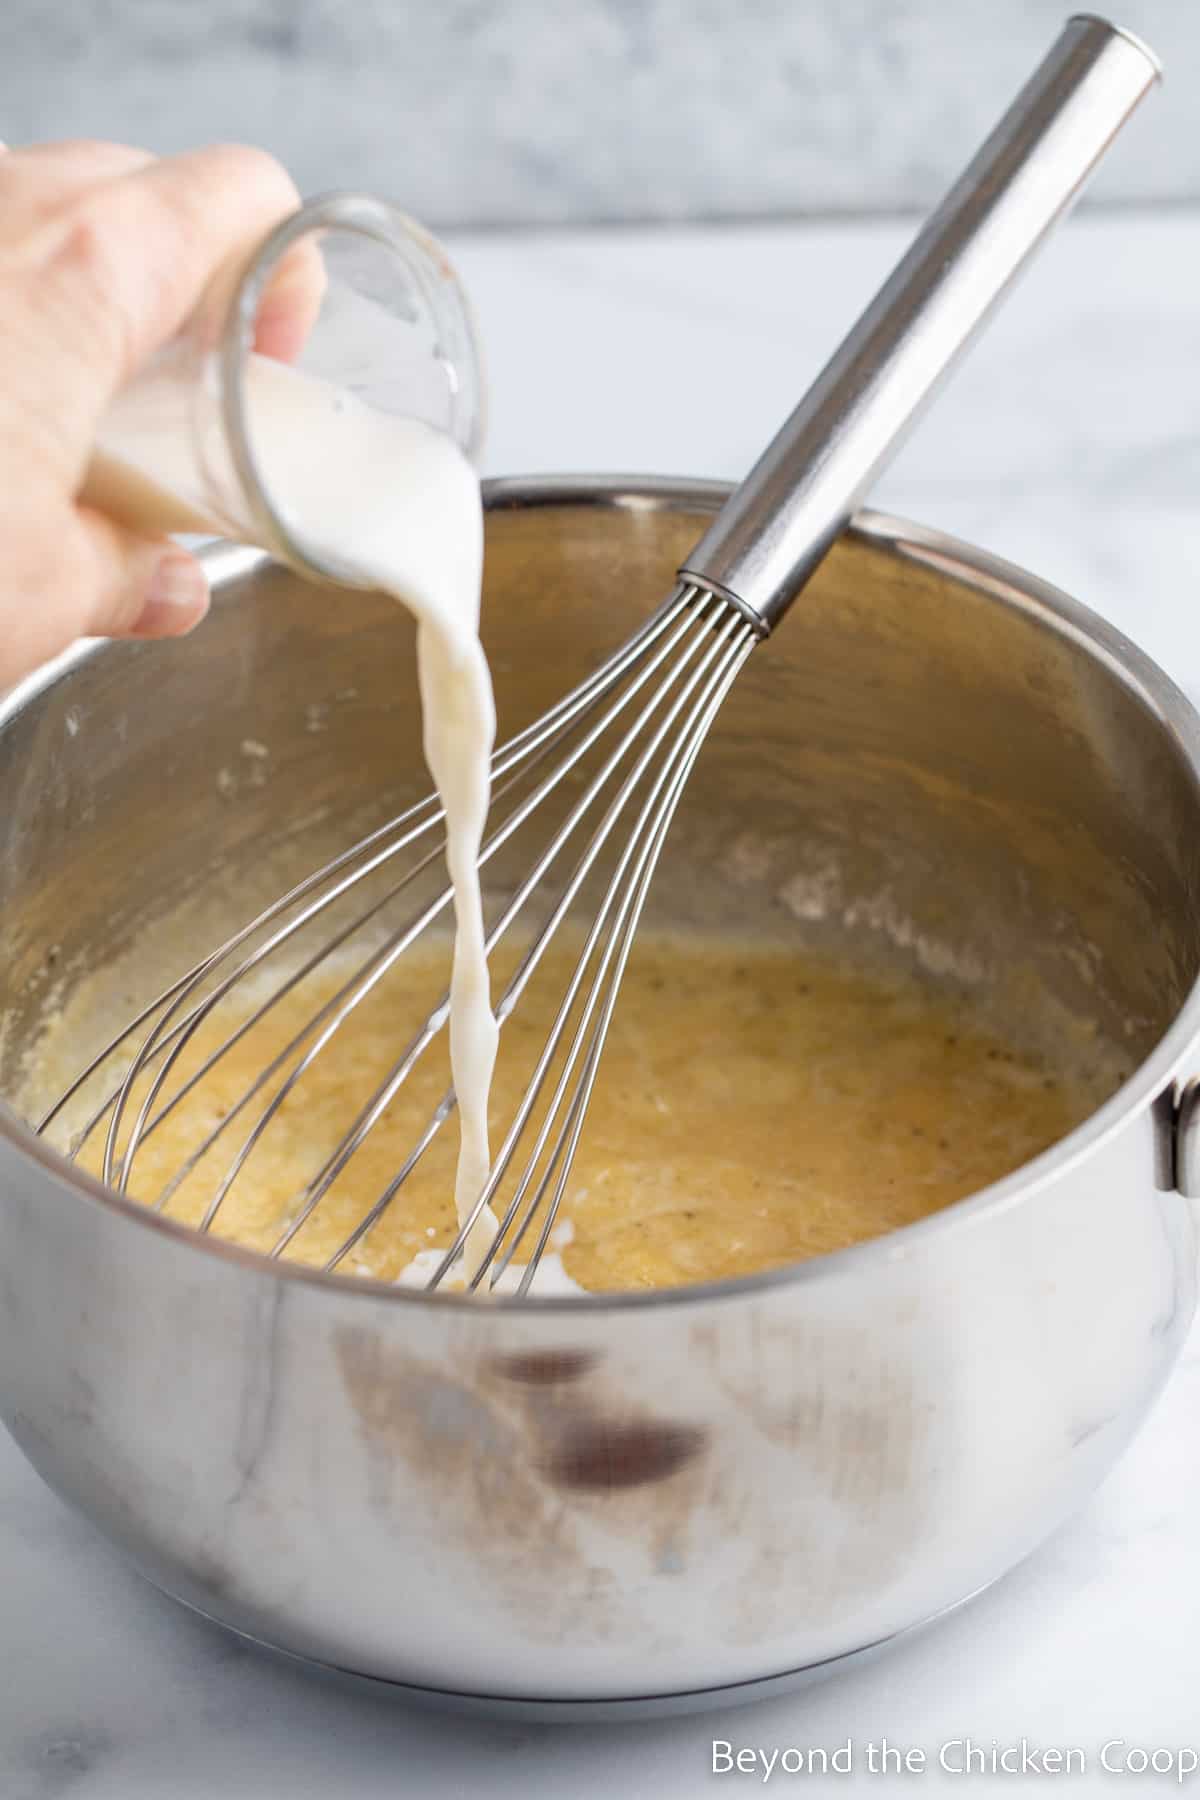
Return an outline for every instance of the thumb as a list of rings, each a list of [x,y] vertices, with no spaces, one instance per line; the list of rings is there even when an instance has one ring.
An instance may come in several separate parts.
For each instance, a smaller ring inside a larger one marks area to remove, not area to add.
[[[0,633],[0,690],[66,649],[76,638],[92,636],[157,638],[179,636],[193,629],[208,609],[207,581],[201,563],[169,538],[139,534],[84,506],[55,509],[14,524],[0,491],[0,540],[15,547],[10,587],[20,602],[3,609],[3,629]]]
[[[77,617],[62,620],[67,636],[166,638],[184,635],[196,626],[207,612],[209,600],[207,579],[199,561],[171,539],[140,534],[87,507],[75,509],[76,539],[70,558],[78,566],[72,588]]]

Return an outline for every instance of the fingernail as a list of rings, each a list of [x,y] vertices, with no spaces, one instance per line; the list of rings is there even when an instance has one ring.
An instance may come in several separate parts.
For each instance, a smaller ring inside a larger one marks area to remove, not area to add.
[[[169,552],[159,561],[147,589],[143,609],[133,629],[133,635],[144,637],[170,637],[184,635],[200,622],[208,610],[209,592],[205,574],[195,559],[183,552]]]

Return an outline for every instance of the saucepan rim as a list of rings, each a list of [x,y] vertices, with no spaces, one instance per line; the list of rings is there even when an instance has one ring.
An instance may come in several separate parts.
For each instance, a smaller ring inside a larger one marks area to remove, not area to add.
[[[1200,1032],[1200,978],[1158,1043],[1109,1100],[1064,1138],[1004,1177],[934,1214],[858,1244],[778,1268],[725,1280],[653,1291],[539,1298],[495,1297],[490,1305],[505,1316],[543,1316],[693,1306],[738,1299],[774,1288],[840,1277],[918,1253],[932,1237],[963,1230],[1030,1198],[1101,1150],[1123,1125],[1167,1091]],[[1153,717],[1186,759],[1196,790],[1200,830],[1200,714],[1165,672],[1117,629],[1056,587],[987,551],[932,528],[868,509],[857,514],[850,535],[915,565],[934,568],[1002,604],[1026,613],[1103,664]],[[39,1137],[0,1099],[0,1145],[47,1174],[72,1197],[99,1206],[145,1230],[155,1231],[251,1273],[396,1306],[462,1309],[479,1317],[479,1297],[408,1289],[367,1276],[340,1274],[266,1256],[152,1213],[138,1202],[119,1196]],[[488,510],[580,505],[637,510],[715,511],[730,490],[721,482],[655,476],[581,475],[498,478],[483,483]],[[0,699],[0,734],[81,661],[106,652],[104,643],[79,643]],[[215,542],[201,550],[215,589],[269,562],[264,552]]]

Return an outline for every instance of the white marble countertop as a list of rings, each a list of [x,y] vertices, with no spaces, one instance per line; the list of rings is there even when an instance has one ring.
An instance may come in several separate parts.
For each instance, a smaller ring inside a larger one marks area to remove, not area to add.
[[[257,1800],[427,1795],[683,1796],[710,1792],[712,1739],[776,1748],[887,1740],[931,1752],[949,1739],[1084,1747],[1090,1770],[1071,1789],[1149,1785],[1093,1766],[1105,1740],[1172,1749],[1200,1741],[1200,1333],[1140,1438],[1082,1516],[990,1594],[904,1649],[822,1688],[741,1711],[617,1728],[508,1726],[439,1719],[324,1686],[261,1657],[155,1594],[46,1491],[0,1432],[0,1795],[5,1800]],[[1153,219],[1116,215],[1068,226],[912,440],[877,496],[884,506],[972,538],[1056,581],[1118,623],[1200,698],[1200,307],[1200,214]],[[748,465],[907,236],[896,226],[795,228],[470,240],[457,247],[489,347],[493,401],[489,472],[616,470],[734,477]],[[771,1792],[940,1787],[951,1775],[870,1776],[863,1768],[847,1778],[772,1777]],[[971,1792],[1010,1789],[1022,1776],[973,1777]],[[754,1791],[762,1777],[729,1775],[716,1791]]]

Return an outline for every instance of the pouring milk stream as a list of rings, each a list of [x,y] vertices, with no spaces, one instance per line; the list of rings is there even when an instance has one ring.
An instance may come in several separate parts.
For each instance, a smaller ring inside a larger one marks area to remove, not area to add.
[[[452,437],[419,420],[379,412],[338,386],[256,353],[246,358],[243,386],[260,465],[268,471],[275,508],[312,554],[361,575],[361,587],[385,590],[410,608],[418,622],[418,664],[426,759],[444,808],[456,927],[450,990],[450,1058],[461,1129],[454,1199],[460,1225],[476,1206],[489,1172],[488,1102],[499,1032],[492,1012],[477,861],[489,803],[489,763],[495,724],[491,680],[478,634],[483,550],[483,522],[478,477]],[[221,522],[197,506],[190,382],[165,356],[131,382],[110,409],[83,496],[133,525],[154,531],[221,531]],[[468,1236],[461,1267],[469,1280],[498,1231],[491,1207],[485,1208]],[[555,1255],[544,1258],[535,1276],[534,1291],[580,1292]],[[444,1252],[422,1251],[399,1280],[423,1286]],[[512,1264],[498,1285],[511,1290],[524,1271]]]

